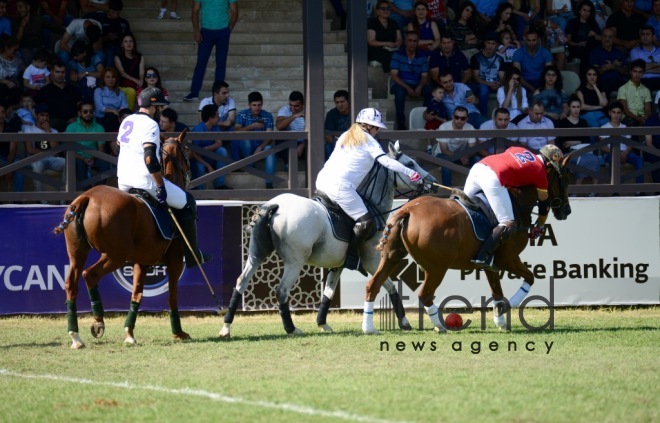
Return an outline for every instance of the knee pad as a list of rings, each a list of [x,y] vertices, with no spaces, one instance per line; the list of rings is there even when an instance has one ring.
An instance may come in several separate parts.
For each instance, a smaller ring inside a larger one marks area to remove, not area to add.
[[[355,224],[353,230],[356,237],[363,239],[369,239],[375,234],[376,230],[374,219],[367,213],[358,219]]]

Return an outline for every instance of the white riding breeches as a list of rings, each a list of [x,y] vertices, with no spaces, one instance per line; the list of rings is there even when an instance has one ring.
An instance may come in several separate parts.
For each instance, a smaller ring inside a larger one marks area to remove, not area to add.
[[[507,188],[502,186],[496,174],[491,168],[484,164],[476,163],[469,172],[464,189],[465,194],[473,199],[479,191],[483,191],[499,223],[504,224],[509,221],[515,221],[512,205]]]
[[[364,203],[356,191],[350,184],[342,183],[332,183],[331,181],[317,180],[316,187],[328,196],[332,200],[338,204],[352,219],[356,220],[364,215],[368,213],[368,211]]]
[[[187,200],[185,191],[180,188],[176,185],[166,179],[164,180],[167,193],[167,197],[166,201],[168,205],[176,209],[182,209],[187,204]],[[141,188],[148,192],[152,197],[156,198],[156,188]],[[130,188],[134,188],[132,186],[128,186],[120,184],[119,189],[123,191],[128,192]]]

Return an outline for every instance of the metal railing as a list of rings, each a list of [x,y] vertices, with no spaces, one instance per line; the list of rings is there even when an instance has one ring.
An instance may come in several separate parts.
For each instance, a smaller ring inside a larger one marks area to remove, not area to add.
[[[80,145],[75,141],[115,141],[117,135],[113,133],[8,134],[0,134],[0,143],[12,142],[58,141],[58,146],[31,156],[17,159],[14,163],[0,162],[0,179],[13,172],[19,172],[27,179],[37,180],[50,186],[53,191],[0,192],[0,202],[61,202],[70,201],[90,187],[116,175],[117,157]],[[239,132],[189,133],[186,139],[237,140],[270,139],[277,140],[273,148],[236,161],[199,147],[191,146],[192,150],[210,160],[225,163],[223,167],[191,181],[189,188],[204,186],[219,176],[240,172],[265,180],[270,180],[277,186],[272,189],[255,188],[226,190],[198,189],[191,191],[197,199],[226,200],[266,200],[285,192],[310,197],[314,191],[314,177],[310,177],[308,165],[300,170],[298,165],[297,143],[294,139],[308,139],[308,132]],[[573,194],[594,193],[604,195],[660,192],[660,183],[649,182],[651,172],[660,168],[660,151],[623,136],[627,135],[640,136],[660,133],[660,128],[639,127],[608,129],[595,128],[583,129],[554,129],[551,136],[611,136],[606,139],[598,141],[572,153],[577,156],[591,152],[599,156],[601,147],[611,145],[613,159],[604,165],[599,172],[594,172],[577,164],[570,163],[568,168],[599,180],[598,184],[570,185],[569,192]],[[411,147],[409,140],[432,139],[449,135],[444,131],[381,131],[381,140],[399,139],[404,151],[419,162],[427,171],[438,172],[442,166],[462,175],[468,175],[469,167],[453,163],[463,157],[467,157],[490,147],[500,152],[510,145],[516,144],[506,139],[524,136],[548,136],[548,130],[516,130],[479,130],[461,131],[461,138],[490,139],[458,153],[449,160],[432,156],[423,151]],[[75,159],[77,151],[84,151],[96,159],[106,161],[114,166],[109,170],[76,181]],[[288,167],[286,178],[270,175],[253,165],[280,151],[287,151]],[[32,164],[44,158],[57,155],[65,156],[66,164],[63,175],[39,174],[32,171]],[[630,169],[617,160],[620,142],[633,146],[645,160],[643,169]],[[324,139],[307,141],[306,161],[314,155],[324,156]],[[306,181],[303,188],[298,188],[298,176],[303,169]],[[647,182],[640,184],[635,183],[634,179],[643,174]]]

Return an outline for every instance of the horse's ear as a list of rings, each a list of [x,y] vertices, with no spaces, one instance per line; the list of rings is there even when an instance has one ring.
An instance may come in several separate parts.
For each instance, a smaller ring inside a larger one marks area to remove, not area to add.
[[[181,143],[185,141],[186,136],[188,129],[186,128],[184,128],[181,132],[178,137],[178,142]]]
[[[399,141],[397,139],[393,144],[391,141],[388,143],[390,155],[395,156],[399,153],[400,149]]]

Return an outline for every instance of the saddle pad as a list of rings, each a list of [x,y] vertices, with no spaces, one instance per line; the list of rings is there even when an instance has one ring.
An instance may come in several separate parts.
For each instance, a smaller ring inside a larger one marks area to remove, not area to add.
[[[144,198],[144,196],[134,192],[130,193],[142,201],[147,207],[151,213],[162,237],[167,240],[172,240],[174,236],[174,229],[172,220],[168,212],[161,206],[157,207],[152,206],[149,201]]]
[[[318,201],[325,209],[332,228],[333,234],[336,239],[349,243],[353,235],[353,231],[354,221],[347,216],[343,211],[340,213],[326,206],[326,205],[322,198],[314,197],[313,200]]]
[[[481,210],[477,211],[471,209],[466,206],[460,201],[458,199],[454,199],[457,203],[461,205],[466,212],[471,221],[472,225],[475,235],[480,241],[484,241],[492,232],[493,226],[486,215]]]

